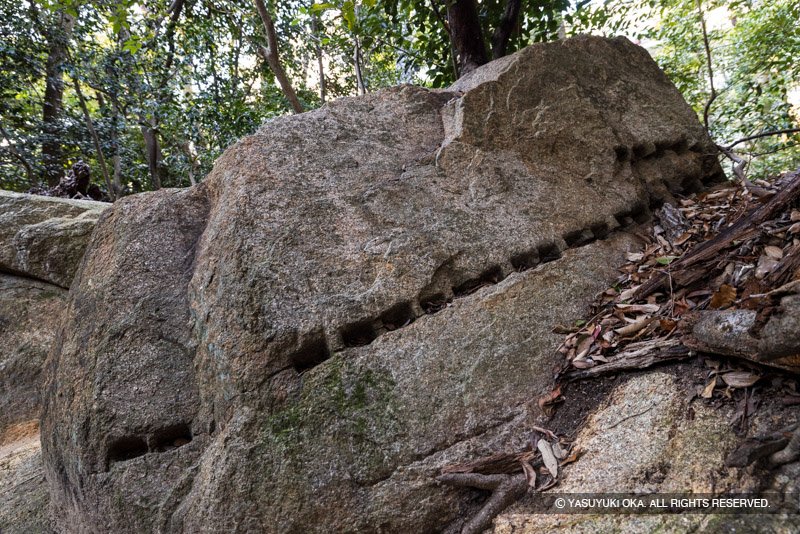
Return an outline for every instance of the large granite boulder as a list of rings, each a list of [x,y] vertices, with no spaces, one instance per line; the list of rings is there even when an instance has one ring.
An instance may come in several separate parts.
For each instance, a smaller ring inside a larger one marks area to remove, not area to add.
[[[695,115],[645,51],[626,40],[584,37],[530,48],[479,69],[445,92],[405,86],[331,103],[320,110],[275,120],[226,151],[202,185],[186,190],[167,190],[121,199],[101,218],[70,294],[65,326],[48,363],[42,441],[56,527],[63,532],[200,532],[427,531],[453,528],[480,505],[479,493],[437,486],[433,478],[442,465],[522,444],[528,437],[529,402],[550,385],[559,339],[550,328],[579,316],[593,295],[615,277],[614,266],[635,241],[627,229],[648,217],[648,206],[721,176],[714,149]]]
[[[48,534],[54,532],[50,524],[47,512],[49,500],[49,493],[44,474],[38,428],[35,421],[25,425],[16,426],[13,437],[7,433],[8,441],[0,441],[0,531],[4,534]]]
[[[75,200],[16,193],[0,190],[0,270],[40,280],[66,288],[70,286],[92,232],[99,216],[110,204],[102,202]]]
[[[48,353],[52,348],[67,300],[67,291],[58,286],[26,278],[0,273],[0,532],[6,534],[51,533],[46,513],[49,494],[45,481],[39,442],[39,413],[41,404],[42,370]]]

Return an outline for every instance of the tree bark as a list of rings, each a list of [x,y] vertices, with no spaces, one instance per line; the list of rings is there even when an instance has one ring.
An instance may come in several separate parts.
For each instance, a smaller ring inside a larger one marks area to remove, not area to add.
[[[64,168],[64,157],[61,141],[62,126],[61,121],[63,102],[63,69],[68,53],[68,48],[75,22],[75,18],[62,10],[55,13],[46,36],[48,44],[48,54],[45,69],[45,90],[43,103],[42,120],[43,135],[41,147],[43,171],[41,180],[51,186],[57,185],[62,177]]]
[[[272,19],[267,10],[263,0],[254,0],[254,2],[265,29],[267,36],[267,47],[261,47],[261,51],[268,63],[280,86],[283,93],[289,101],[294,113],[302,113],[304,110],[280,62],[278,49],[277,36]]]
[[[478,14],[476,0],[458,0],[448,5],[447,12],[447,17],[451,41],[458,57],[458,71],[459,78],[489,61]]]
[[[154,116],[149,119],[140,115],[140,125],[145,146],[145,154],[152,183],[153,189],[160,189],[162,186],[160,174],[161,160],[161,152],[157,129],[157,121]]]
[[[121,146],[118,131],[118,119],[122,116],[115,98],[112,102],[113,119],[111,131],[111,137],[113,149],[112,163],[113,169],[113,176],[112,181],[115,192],[115,196],[117,197],[122,193],[121,174]]]
[[[362,61],[360,42],[358,36],[354,36],[354,53],[353,57],[356,77],[357,93],[361,97],[366,94],[366,88],[364,83],[361,65]]]
[[[492,37],[492,59],[497,59],[506,55],[510,38],[517,26],[521,7],[521,0],[507,0],[503,16]]]
[[[442,15],[437,4],[438,0],[431,0],[431,8],[435,16],[440,22],[448,35],[449,45],[449,53],[455,79],[458,79],[459,75],[459,68],[458,64],[457,53],[454,46],[450,28],[445,16]]]
[[[78,97],[79,103],[85,118],[87,129],[88,129],[97,153],[98,162],[105,181],[108,193],[112,200],[116,200],[117,194],[112,185],[100,141],[92,120],[78,79],[74,77],[73,82],[76,93]]]

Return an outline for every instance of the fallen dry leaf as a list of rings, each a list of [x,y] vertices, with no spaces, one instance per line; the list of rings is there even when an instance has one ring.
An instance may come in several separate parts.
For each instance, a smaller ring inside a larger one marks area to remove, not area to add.
[[[557,459],[562,460],[567,457],[567,451],[562,448],[559,442],[555,442],[552,446],[554,454],[555,455]]]
[[[647,327],[655,319],[650,317],[646,317],[641,319],[640,319],[635,322],[621,328],[615,330],[617,334],[623,337],[632,335]]]
[[[623,301],[631,299],[639,288],[640,286],[641,285],[636,285],[624,291],[619,295],[618,299],[619,301]]]
[[[578,447],[574,448],[569,456],[561,462],[562,466],[572,463],[576,462],[584,453],[583,449]]]
[[[616,308],[628,313],[654,313],[660,311],[660,305],[654,304],[616,304],[615,306]]]
[[[759,375],[746,371],[733,371],[720,375],[725,383],[729,386],[735,388],[744,388],[752,386],[760,379]]]
[[[584,335],[580,337],[576,347],[577,354],[576,359],[580,359],[588,354],[595,339],[592,335]]]
[[[676,246],[680,246],[690,240],[693,236],[694,235],[690,232],[686,232],[677,237],[673,244]]]
[[[759,256],[758,264],[756,268],[755,277],[760,280],[764,278],[768,274],[773,271],[778,264],[776,260],[766,255]]]
[[[525,461],[520,461],[529,487],[535,488],[536,484],[536,473],[535,469],[531,466],[529,462]]]
[[[552,405],[560,401],[561,391],[561,385],[559,384],[550,392],[546,394],[539,397],[537,401],[538,406],[548,416],[552,413],[553,407]]]
[[[670,319],[659,319],[659,325],[663,332],[670,332],[674,330],[677,326],[677,321]]]
[[[713,295],[709,304],[710,307],[714,309],[721,309],[729,306],[736,300],[737,292],[735,288],[724,283]]]
[[[549,442],[541,438],[536,445],[541,454],[545,466],[550,473],[555,478],[557,478],[558,472],[558,462],[553,452],[552,447]]]
[[[580,369],[586,369],[591,368],[595,366],[594,362],[590,360],[577,359],[572,361],[572,364],[575,368]]]
[[[701,394],[702,398],[708,399],[712,398],[714,389],[717,383],[717,376],[715,375],[706,385]]]

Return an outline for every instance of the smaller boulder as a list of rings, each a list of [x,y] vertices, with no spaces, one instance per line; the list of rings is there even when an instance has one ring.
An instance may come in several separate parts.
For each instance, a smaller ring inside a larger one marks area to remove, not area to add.
[[[72,200],[0,191],[0,270],[48,282],[66,288],[70,286],[94,227],[100,215],[111,204],[84,200]]]

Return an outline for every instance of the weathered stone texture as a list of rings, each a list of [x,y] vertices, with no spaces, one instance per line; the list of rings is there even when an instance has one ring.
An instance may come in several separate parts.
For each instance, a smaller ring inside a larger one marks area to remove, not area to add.
[[[320,110],[274,120],[227,151],[203,184],[185,191],[169,190],[122,199],[101,220],[71,292],[64,334],[48,365],[47,399],[43,420],[43,449],[57,527],[72,532],[424,531],[452,528],[478,505],[470,493],[437,486],[432,477],[443,464],[525,440],[526,404],[549,385],[558,341],[551,326],[581,315],[582,307],[615,276],[613,267],[634,242],[624,229],[648,216],[648,205],[721,176],[714,149],[692,111],[644,51],[623,39],[580,38],[531,48],[484,67],[449,90],[433,91],[405,86],[331,103]],[[615,231],[614,238],[588,244]]]
[[[38,427],[35,422],[24,425],[19,425],[13,430],[19,430],[10,441],[0,442],[0,531],[4,534],[49,534],[53,532],[47,513],[49,498],[49,494],[42,464],[41,448],[39,441]]]
[[[83,200],[72,200],[16,193],[0,190],[0,270],[42,280],[65,288],[69,287],[80,262],[92,231],[100,215],[110,204]]]
[[[93,202],[59,199],[0,191],[0,532],[12,534],[52,532],[46,513],[49,494],[45,481],[39,442],[38,421],[41,404],[42,372],[48,353],[52,349],[67,302],[67,290],[77,269],[97,219],[108,204]]]
[[[4,433],[7,427],[13,424],[37,419],[40,406],[41,374],[48,352],[51,348],[60,324],[61,314],[66,304],[66,291],[59,287],[28,279],[0,273],[0,445],[4,442]]]

